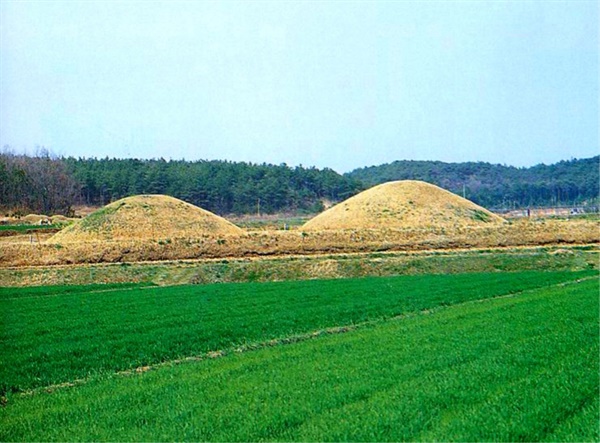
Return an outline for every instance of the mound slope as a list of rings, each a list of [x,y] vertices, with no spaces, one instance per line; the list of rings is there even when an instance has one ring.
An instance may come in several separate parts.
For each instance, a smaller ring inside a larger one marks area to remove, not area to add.
[[[397,228],[401,229],[420,228],[447,228],[488,225],[495,223],[503,223],[505,220],[472,202],[434,185],[420,181],[406,180],[385,183],[369,189],[340,203],[308,221],[302,228],[308,230],[366,229]]]
[[[205,236],[215,236],[237,234],[242,234],[242,230],[226,220],[210,212],[170,196],[158,195],[139,195],[118,200],[94,212],[53,236],[50,242],[74,242],[96,240],[151,240]]]

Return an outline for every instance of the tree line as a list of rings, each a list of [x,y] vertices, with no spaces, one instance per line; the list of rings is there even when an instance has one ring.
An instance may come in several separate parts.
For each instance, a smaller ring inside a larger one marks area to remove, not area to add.
[[[330,169],[305,168],[301,166],[291,167],[284,164],[278,165],[223,161],[194,161],[153,159],[149,160],[131,159],[85,159],[65,158],[64,163],[81,185],[82,200],[88,204],[103,204],[116,199],[135,194],[165,194],[173,196],[219,214],[270,213],[284,211],[320,211],[323,200],[339,201],[353,195],[361,189],[362,184],[349,177],[345,177]]]
[[[155,159],[135,159],[55,157],[43,150],[32,156],[18,155],[5,148],[0,154],[0,210],[16,213],[70,214],[74,205],[103,205],[123,197],[139,194],[168,194],[218,214],[247,214],[283,212],[320,212],[324,202],[338,202],[376,184],[394,180],[413,179],[429,182],[469,199],[485,207],[498,209],[587,204],[598,205],[600,156],[584,159],[564,161],[551,165],[539,165],[528,168],[518,168],[481,162],[451,163],[432,161],[404,161],[358,169],[343,175],[328,168],[322,169],[311,167],[203,160],[195,161]]]
[[[482,162],[448,163],[437,161],[397,161],[387,164],[357,169],[345,175],[360,181],[368,186],[395,180],[421,180],[437,185],[454,193],[465,197],[482,206],[494,209],[503,209],[571,205],[598,205],[599,195],[600,155],[585,159],[574,159],[549,165],[542,164],[526,168],[522,168]]]
[[[327,201],[336,202],[347,198],[363,189],[361,183],[327,168],[321,169],[309,167],[222,161],[193,161],[156,159],[74,158],[53,158],[47,155],[29,157],[9,153],[5,151],[0,156],[0,207],[7,211],[68,213],[75,204],[102,205],[124,197],[139,194],[167,194],[219,214],[236,214],[288,212],[320,212]],[[41,165],[45,165],[56,175],[38,174]],[[64,192],[53,185],[62,180],[65,184]]]

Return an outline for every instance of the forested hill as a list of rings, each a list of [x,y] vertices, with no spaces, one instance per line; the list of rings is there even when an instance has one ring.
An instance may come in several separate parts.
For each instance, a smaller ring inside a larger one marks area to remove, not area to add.
[[[0,153],[0,211],[24,213],[67,214],[73,206],[78,204],[103,205],[120,198],[137,194],[168,194],[221,215],[284,212],[317,212],[323,209],[323,201],[339,202],[375,184],[393,180],[416,179],[435,184],[471,200],[485,207],[495,209],[536,206],[579,205],[599,205],[600,156],[526,168],[520,168],[484,163],[447,163],[431,161],[398,161],[390,164],[358,169],[342,176],[329,168],[324,169],[222,161],[168,161],[161,159],[97,159],[55,158],[45,154],[32,157],[5,152]]]
[[[550,165],[542,164],[527,168],[521,168],[481,162],[447,163],[436,161],[396,161],[392,163],[356,169],[344,176],[363,182],[367,187],[389,181],[411,179],[426,181],[460,195],[464,193],[467,198],[485,207],[498,209],[519,207],[538,206],[576,205],[586,203],[597,204],[599,195],[600,155],[592,158],[569,160]]]

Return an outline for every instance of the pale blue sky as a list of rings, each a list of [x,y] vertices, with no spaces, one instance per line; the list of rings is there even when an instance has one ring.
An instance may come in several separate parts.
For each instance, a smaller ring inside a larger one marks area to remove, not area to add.
[[[523,166],[598,155],[598,1],[352,1],[221,1],[1,1],[0,147],[7,144],[21,152],[42,144],[57,154],[74,156],[215,159],[326,167],[345,172],[358,167],[400,160],[484,161]]]

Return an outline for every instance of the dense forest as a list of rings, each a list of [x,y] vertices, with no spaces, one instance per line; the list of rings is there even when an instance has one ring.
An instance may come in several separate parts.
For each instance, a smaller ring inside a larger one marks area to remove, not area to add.
[[[102,204],[126,196],[138,194],[165,194],[173,196],[219,214],[266,213],[282,211],[303,211],[316,212],[322,209],[322,200],[337,201],[349,197],[361,189],[361,184],[355,180],[341,175],[330,169],[305,168],[301,166],[292,168],[286,165],[256,164],[222,161],[167,161],[163,159],[142,160],[136,159],[80,159],[68,158],[63,161],[75,178],[80,183],[83,202],[90,204]]]
[[[323,203],[343,200],[373,185],[391,180],[416,179],[430,182],[492,209],[504,209],[543,206],[578,205],[598,205],[599,195],[600,156],[587,159],[564,161],[551,165],[539,165],[528,168],[521,168],[483,163],[447,163],[432,161],[399,161],[388,164],[358,169],[344,175],[327,168],[323,169],[224,161],[193,161],[154,159],[146,160],[136,159],[56,158],[43,151],[34,156],[16,155],[6,148],[0,155],[0,208],[5,212],[22,213],[69,214],[75,204],[102,205],[123,197],[138,194],[165,194],[173,196],[219,214],[235,214],[287,212],[317,212],[323,209]]]
[[[345,175],[369,186],[393,180],[404,180],[408,179],[421,180],[434,184],[462,196],[463,192],[467,198],[485,207],[497,209],[590,204],[597,205],[599,196],[600,156],[586,159],[575,159],[550,165],[542,164],[527,168],[521,168],[480,162],[450,163],[435,161],[398,161],[388,164],[357,169]]]

